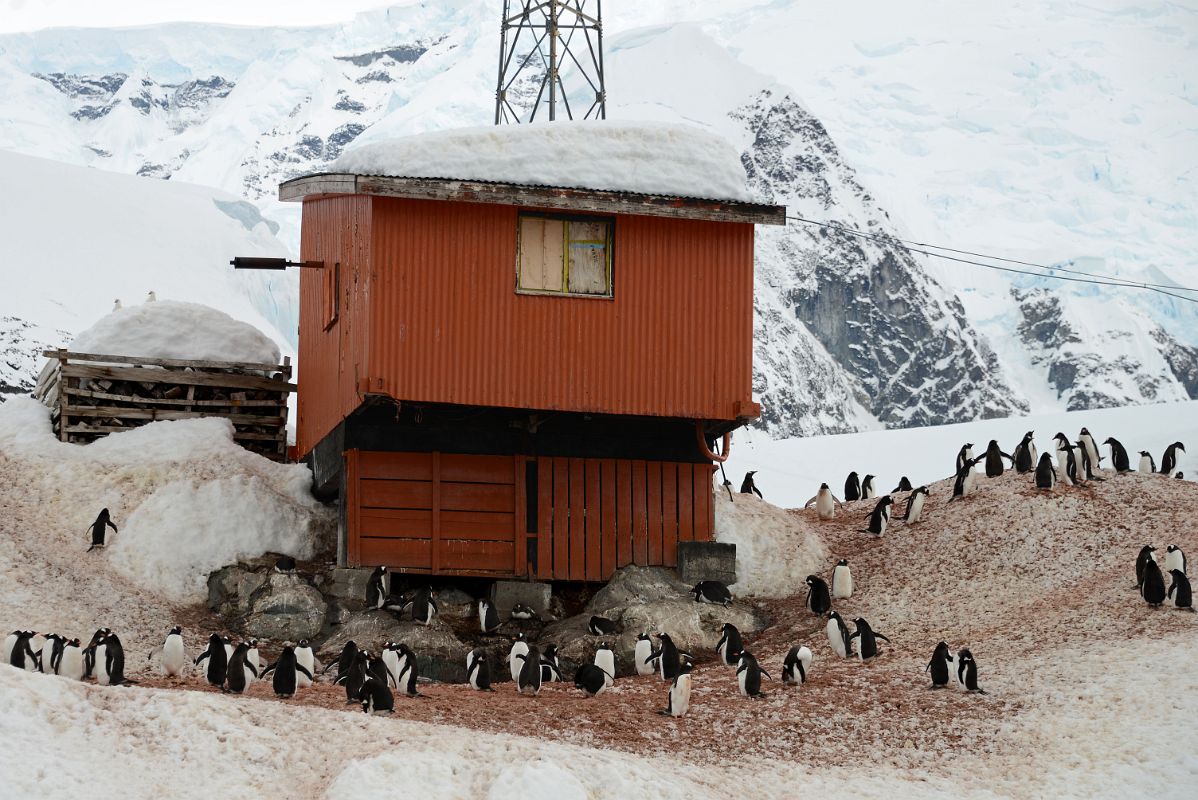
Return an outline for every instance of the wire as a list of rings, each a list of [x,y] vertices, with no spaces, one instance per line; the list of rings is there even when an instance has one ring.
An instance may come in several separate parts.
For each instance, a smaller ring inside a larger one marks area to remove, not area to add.
[[[996,270],[1048,279],[1127,288],[1136,288],[1155,292],[1184,301],[1198,303],[1198,298],[1177,294],[1176,291],[1198,292],[1196,288],[1133,281],[1094,274],[1082,271],[1015,260],[941,246],[922,243],[883,234],[872,234],[837,224],[788,215],[786,219],[812,225],[835,229],[854,236],[887,243],[897,242],[915,247],[907,247],[908,251],[947,260]],[[926,249],[918,248],[930,248],[1033,267],[1052,272],[1065,272],[1089,277],[1072,277],[1061,275],[1040,273],[952,256]]]

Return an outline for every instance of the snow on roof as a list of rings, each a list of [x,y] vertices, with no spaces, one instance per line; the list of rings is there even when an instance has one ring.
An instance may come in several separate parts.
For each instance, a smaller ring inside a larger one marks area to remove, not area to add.
[[[267,364],[279,364],[280,351],[274,341],[250,324],[236,320],[223,312],[201,304],[170,301],[157,301],[115,310],[78,335],[69,347],[72,352],[112,355]]]
[[[602,190],[752,202],[738,153],[724,138],[696,127],[673,123],[649,122],[578,121],[470,128],[433,132],[376,142],[348,150],[331,165],[329,172],[397,177],[453,179]]]

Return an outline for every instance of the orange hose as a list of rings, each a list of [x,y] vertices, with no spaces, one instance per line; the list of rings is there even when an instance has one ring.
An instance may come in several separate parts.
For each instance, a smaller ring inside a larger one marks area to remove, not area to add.
[[[723,455],[713,453],[707,445],[704,434],[702,422],[696,422],[696,431],[698,443],[702,451],[706,457],[718,463],[722,463],[726,461],[730,452],[731,440],[731,432],[727,432],[723,435],[722,444]]]

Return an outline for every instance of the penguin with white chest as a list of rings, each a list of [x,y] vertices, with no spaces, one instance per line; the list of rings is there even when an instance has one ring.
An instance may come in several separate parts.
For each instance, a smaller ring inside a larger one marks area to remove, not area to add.
[[[387,642],[384,646],[381,655],[384,664],[387,668],[388,672],[391,677],[391,683],[392,687],[398,689],[398,676],[402,669],[400,650],[400,644],[393,642]]]
[[[509,653],[509,664],[512,680],[518,684],[520,675],[523,669],[524,662],[523,657],[529,653],[529,645],[525,639],[524,635],[521,631],[513,641],[512,647]]]
[[[1167,447],[1163,455],[1161,465],[1161,473],[1166,475],[1172,477],[1177,468],[1179,460],[1178,451],[1184,453],[1185,449],[1184,444],[1180,442],[1174,442]]]
[[[480,649],[474,649],[468,653],[466,662],[468,683],[475,691],[492,691],[490,671],[485,652]]]
[[[733,666],[737,664],[737,654],[745,648],[739,630],[732,623],[724,623],[721,629],[721,636],[716,647],[716,651],[722,663],[728,666]]]
[[[249,656],[250,647],[248,643],[243,641],[237,645],[229,662],[226,677],[225,689],[229,692],[239,694],[244,692],[258,676],[257,665],[250,663]]]
[[[1147,451],[1140,451],[1140,458],[1138,466],[1138,472],[1142,474],[1152,474],[1156,472],[1156,467],[1154,457]]]
[[[638,635],[634,650],[634,656],[635,668],[638,675],[645,675],[652,674],[658,670],[659,666],[656,660],[651,657],[653,646],[650,636],[647,632],[643,632]]]
[[[117,686],[138,683],[124,675],[125,655],[123,645],[117,634],[111,632],[105,637],[102,663],[97,662],[97,684]]]
[[[583,690],[588,697],[593,697],[599,695],[614,683],[614,676],[596,664],[584,664],[576,671],[574,681],[575,687]]]
[[[852,640],[845,623],[837,612],[831,611],[828,615],[828,621],[825,628],[827,638],[832,649],[841,658],[847,658],[853,655]]]
[[[410,697],[424,697],[418,690],[418,663],[416,653],[405,644],[401,643],[398,647],[400,663],[400,673],[395,676],[398,689]]]
[[[888,524],[890,516],[890,507],[893,501],[889,494],[880,499],[869,516],[869,523],[866,532],[879,536],[884,534]]]
[[[966,497],[973,493],[976,483],[976,473],[974,469],[981,457],[967,461],[957,472],[955,478],[952,496],[952,500]]]
[[[978,684],[977,667],[974,657],[969,649],[963,648],[959,652],[957,658],[957,675],[958,681],[969,693],[987,694]]]
[[[976,462],[973,455],[973,443],[965,443],[957,455],[955,464],[954,473],[959,473],[962,469],[968,465],[971,470]]]
[[[834,518],[836,505],[843,508],[843,504],[831,491],[827,483],[822,483],[816,496],[812,497],[803,507],[808,508],[815,504],[818,518],[822,520],[830,520]]]
[[[91,539],[91,543],[87,552],[97,549],[105,547],[106,528],[111,527],[115,533],[119,532],[116,525],[111,520],[108,508],[103,508],[94,522],[90,525]]]
[[[65,643],[57,674],[68,679],[79,681],[83,679],[84,667],[83,649],[79,639],[75,638]]]
[[[1103,444],[1110,446],[1111,456],[1111,462],[1113,467],[1117,473],[1123,473],[1131,471],[1130,463],[1128,454],[1122,443],[1112,437],[1108,437]]]
[[[667,708],[657,713],[677,718],[685,716],[689,710],[692,682],[692,673],[693,665],[689,660],[681,663],[678,673],[673,680],[668,696]]]
[[[745,697],[756,698],[766,696],[761,690],[761,679],[763,675],[768,678],[769,674],[759,666],[756,658],[747,651],[743,651],[739,656],[737,667],[737,676],[739,692]]]
[[[1187,574],[1186,563],[1185,553],[1175,544],[1168,544],[1164,564],[1164,572],[1171,572],[1176,569],[1184,574]]]
[[[558,682],[562,680],[562,675],[559,656],[556,645],[550,644],[545,647],[541,653],[542,675],[542,683]]]
[[[1057,460],[1057,477],[1059,482],[1066,485],[1076,485],[1078,478],[1077,459],[1074,453],[1075,446],[1071,444],[1063,433],[1059,432],[1055,436]]]
[[[722,605],[726,607],[730,605],[733,599],[731,592],[725,584],[719,581],[710,580],[697,583],[692,590],[696,602]]]
[[[483,597],[478,600],[478,613],[481,633],[489,635],[494,634],[501,625],[498,613],[492,603]]]
[[[601,642],[594,655],[593,664],[612,677],[613,683],[616,673],[615,655],[608,642]]]
[[[297,688],[305,688],[311,686],[314,680],[314,676],[319,665],[308,639],[301,639],[299,643],[295,646],[293,651],[297,670],[296,681]]]
[[[929,495],[928,486],[924,485],[914,489],[907,499],[903,518],[906,524],[915,524],[920,521],[923,507]]]
[[[1099,452],[1097,443],[1086,427],[1082,427],[1080,431],[1078,443],[1084,450],[1090,465],[1090,472],[1099,468],[1102,458]]]
[[[834,599],[848,599],[852,597],[853,591],[853,577],[847,559],[840,559],[834,568],[832,573],[831,588],[831,597]]]
[[[592,615],[588,622],[588,633],[595,636],[609,636],[617,634],[618,630],[618,626],[616,622],[610,619],[596,615]]]
[[[178,677],[182,675],[185,662],[185,653],[181,627],[175,625],[167,635],[162,646],[147,656],[147,661],[157,652],[161,652],[161,659],[163,670],[168,677]]]
[[[807,681],[813,657],[811,650],[805,646],[798,645],[791,648],[784,659],[781,676],[782,684],[800,686]]]

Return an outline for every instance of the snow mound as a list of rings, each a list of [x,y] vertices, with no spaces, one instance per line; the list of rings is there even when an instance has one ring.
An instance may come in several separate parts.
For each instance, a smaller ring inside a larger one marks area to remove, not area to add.
[[[762,597],[787,597],[801,591],[807,575],[820,572],[827,557],[827,550],[820,536],[809,522],[752,495],[736,494],[734,500],[729,500],[727,492],[721,489],[715,492],[715,524],[717,541],[736,545],[737,583],[731,588],[735,594]]]
[[[619,190],[653,194],[746,201],[752,200],[738,154],[724,138],[696,127],[673,123],[647,122],[579,121],[469,128],[427,133],[370,143],[344,152],[329,168],[330,172],[400,177],[443,178],[603,190]]]
[[[78,335],[69,347],[73,352],[158,358],[279,364],[280,350],[271,339],[252,325],[234,319],[227,314],[209,306],[189,302],[157,301],[120,309],[112,312]]]

